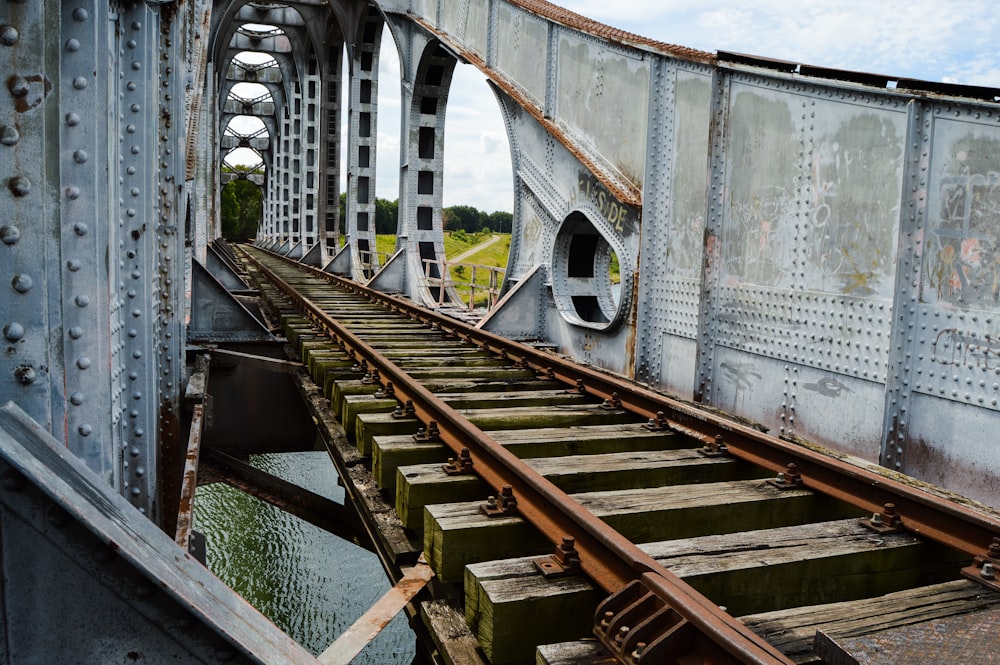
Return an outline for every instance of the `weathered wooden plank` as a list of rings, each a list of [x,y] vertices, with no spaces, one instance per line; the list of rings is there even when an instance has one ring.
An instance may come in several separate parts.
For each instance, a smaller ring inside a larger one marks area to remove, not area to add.
[[[398,400],[393,397],[389,398],[376,398],[373,392],[366,391],[362,394],[344,395],[341,401],[342,409],[339,417],[345,428],[349,433],[355,429],[353,424],[360,413],[391,413],[399,404]]]
[[[420,603],[420,615],[430,634],[436,648],[446,665],[488,665],[478,651],[479,645],[465,621],[461,612],[444,601],[434,600]]]
[[[537,648],[535,665],[618,665],[619,661],[612,656],[595,637],[590,639],[562,643],[541,645]]]
[[[836,640],[857,637],[898,627],[1000,607],[1000,595],[968,580],[957,580],[944,583],[910,589],[873,598],[789,609],[740,617],[741,621],[797,663],[821,663],[810,647],[818,629]]]
[[[810,602],[848,599],[889,592],[918,584],[925,575],[941,575],[958,570],[961,561],[956,552],[949,564],[940,546],[922,541],[907,533],[876,536],[854,519],[642,544],[641,549],[697,589],[735,614],[796,606]],[[545,579],[529,557],[467,565],[465,571],[466,617],[488,655],[494,652],[488,642],[515,634],[534,635],[541,640],[569,639],[585,629],[593,617],[549,638],[523,617],[534,615],[539,597],[554,607],[583,605],[592,612],[601,596],[585,577],[573,576],[557,586]],[[527,656],[526,646],[519,652],[502,645],[498,651],[514,660]],[[556,602],[554,595],[566,596]]]
[[[690,444],[690,442],[669,432],[651,432],[640,424],[598,425],[535,429],[490,431],[490,435],[516,455],[523,458],[593,454],[665,449]],[[415,442],[411,436],[374,437],[372,449],[372,470],[381,487],[391,496],[395,495],[396,470],[399,466],[442,462],[454,454],[442,444]]]
[[[566,492],[598,491],[722,481],[764,477],[764,470],[728,457],[707,458],[694,449],[660,450],[526,459],[528,465]],[[423,521],[423,506],[434,503],[481,499],[494,492],[474,474],[448,475],[439,464],[423,464],[398,467],[396,483],[396,508],[406,528],[421,529]]]
[[[596,606],[607,594],[580,575],[548,579],[543,579],[530,559],[520,558],[469,565],[465,570],[465,606],[466,620],[490,662],[494,665],[528,661],[536,645],[584,637],[592,630]],[[494,598],[499,592],[504,598]],[[537,575],[542,584],[533,578]]]
[[[806,490],[779,490],[758,479],[618,491],[581,493],[570,495],[584,507],[634,542],[645,542],[717,534],[736,524],[749,531],[798,524],[811,520],[856,516],[855,510]],[[425,507],[424,532],[425,551],[439,578],[445,581],[458,582],[464,565],[497,558],[528,555],[549,549],[548,542],[540,551],[537,538],[517,543],[525,530],[522,521],[516,517],[491,518],[480,515],[478,502],[429,505]],[[505,552],[497,552],[494,546],[501,543]]]
[[[596,424],[609,424],[626,423],[635,420],[635,416],[622,410],[604,410],[598,406],[556,405],[543,407],[521,407],[490,409],[465,409],[461,414],[482,429],[497,430]],[[418,426],[413,419],[400,419],[388,414],[360,414],[355,423],[356,438],[359,448],[369,455],[372,448],[372,438],[377,436],[413,434]]]

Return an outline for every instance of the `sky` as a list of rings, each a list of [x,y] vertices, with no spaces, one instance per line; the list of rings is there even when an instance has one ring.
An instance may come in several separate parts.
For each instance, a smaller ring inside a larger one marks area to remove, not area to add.
[[[878,0],[758,0],[751,3],[726,0],[560,0],[557,4],[606,24],[656,40],[711,52],[726,50],[820,66],[921,79],[1000,88],[1000,12],[987,0]],[[444,206],[467,204],[486,211],[513,210],[513,184],[508,143],[499,108],[482,75],[470,65],[457,66],[448,102],[445,132]],[[380,60],[376,196],[391,199],[398,198],[399,138],[399,65],[394,46],[386,33]]]

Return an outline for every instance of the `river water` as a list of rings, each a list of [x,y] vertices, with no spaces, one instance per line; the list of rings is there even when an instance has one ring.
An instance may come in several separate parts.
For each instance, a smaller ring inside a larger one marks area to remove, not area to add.
[[[198,487],[195,504],[195,528],[205,535],[208,568],[295,640],[317,656],[391,587],[375,555],[281,510],[226,485],[219,483]],[[251,455],[250,464],[340,503],[344,502],[344,490],[336,484],[336,471],[325,452]],[[413,634],[402,612],[352,663],[358,665],[411,664],[415,650]]]

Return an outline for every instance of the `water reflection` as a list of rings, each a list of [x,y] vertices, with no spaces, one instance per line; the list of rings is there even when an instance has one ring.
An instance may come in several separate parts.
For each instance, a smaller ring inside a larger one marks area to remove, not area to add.
[[[374,555],[359,547],[222,483],[199,487],[196,498],[195,525],[206,537],[208,568],[299,643],[317,655],[323,651],[391,586]],[[343,489],[336,485],[334,468],[323,451],[252,456],[251,464],[338,502],[343,500]],[[352,663],[359,664],[410,663],[414,653],[414,636],[401,613]]]

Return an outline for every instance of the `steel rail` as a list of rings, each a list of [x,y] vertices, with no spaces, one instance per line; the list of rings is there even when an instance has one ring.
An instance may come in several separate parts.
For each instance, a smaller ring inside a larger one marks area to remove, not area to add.
[[[837,457],[830,451],[816,450],[800,443],[779,438],[694,405],[685,403],[618,377],[473,327],[463,322],[423,308],[407,300],[371,289],[348,279],[293,262],[279,255],[273,255],[307,269],[314,274],[371,299],[380,301],[393,309],[475,343],[482,347],[546,373],[547,377],[574,386],[582,386],[586,393],[602,399],[618,398],[623,409],[654,420],[659,414],[666,428],[711,445],[720,435],[731,455],[779,473],[794,463],[805,487],[845,502],[869,514],[880,513],[889,502],[894,505],[905,529],[956,549],[972,557],[984,554],[995,537],[1000,537],[1000,517],[967,505],[961,497],[942,496],[917,485],[913,479],[889,469],[864,467]]]
[[[415,416],[424,423],[436,422],[440,432],[440,441],[457,453],[468,447],[475,473],[494,488],[511,487],[517,500],[517,513],[553,542],[558,545],[566,535],[574,538],[583,571],[597,584],[610,593],[621,590],[632,581],[639,580],[693,627],[724,653],[724,658],[705,662],[740,663],[747,665],[791,665],[790,661],[775,648],[657,562],[633,543],[603,522],[412,378],[405,372],[295,289],[270,268],[251,256],[255,265],[316,324],[327,331],[331,338],[378,368],[382,378],[391,383],[397,399],[412,402]],[[341,281],[350,290],[368,295],[368,290],[357,291],[353,282]],[[309,270],[317,275],[327,275],[319,271]],[[396,306],[406,304],[397,299]]]

